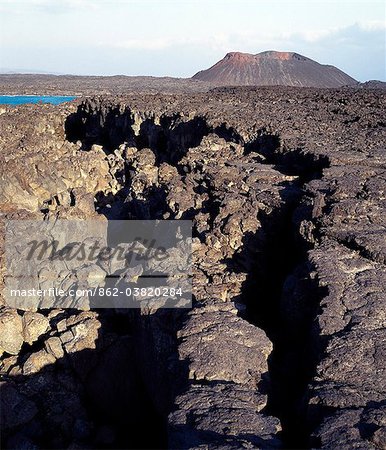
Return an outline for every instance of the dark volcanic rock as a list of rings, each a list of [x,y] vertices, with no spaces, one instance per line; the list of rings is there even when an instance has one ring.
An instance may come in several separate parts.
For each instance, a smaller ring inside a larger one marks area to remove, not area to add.
[[[196,80],[180,78],[164,77],[138,76],[126,76],[122,75],[112,76],[87,76],[65,75],[21,74],[0,74],[0,94],[7,95],[74,95],[81,96],[104,95],[121,95],[134,92],[141,93],[184,93],[205,92],[210,88],[210,84]]]
[[[313,87],[324,87],[329,88],[357,84],[354,79],[335,67],[328,65],[322,65],[308,58],[296,53],[267,51],[255,55],[236,52],[227,54],[224,59],[215,64],[214,66],[206,70],[198,72],[193,79],[215,84],[232,86],[237,85],[270,86],[275,85]]]
[[[381,449],[385,447],[386,336],[385,287],[386,130],[385,125],[386,95],[379,90],[351,89],[328,90],[285,88],[219,88],[204,94],[89,99],[80,105],[4,108],[0,116],[1,218],[31,218],[50,220],[57,218],[193,219],[193,282],[194,304],[192,310],[144,309],[127,314],[114,310],[102,311],[42,310],[34,313],[2,307],[0,311],[0,346],[2,353],[3,448],[304,448]],[[148,427],[147,435],[137,431]]]

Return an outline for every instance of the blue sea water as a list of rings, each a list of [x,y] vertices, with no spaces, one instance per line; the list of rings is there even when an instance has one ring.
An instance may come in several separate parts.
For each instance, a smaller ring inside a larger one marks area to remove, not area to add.
[[[0,105],[14,105],[14,106],[23,104],[40,103],[38,102],[48,103],[56,105],[73,100],[77,97],[73,96],[34,96],[30,95],[26,96],[0,96]]]

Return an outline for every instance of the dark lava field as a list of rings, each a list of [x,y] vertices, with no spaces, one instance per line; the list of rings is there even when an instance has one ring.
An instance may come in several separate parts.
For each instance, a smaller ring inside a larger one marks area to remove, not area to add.
[[[386,91],[348,88],[340,89],[278,88],[217,88],[204,93],[156,94],[92,97],[57,106],[47,105],[0,107],[0,224],[10,219],[56,220],[61,219],[184,219],[193,221],[193,307],[188,309],[145,308],[136,310],[12,309],[0,298],[1,410],[1,448],[8,449],[341,449],[386,449]],[[7,272],[2,257],[1,284]],[[0,253],[4,253],[3,231],[0,236]]]

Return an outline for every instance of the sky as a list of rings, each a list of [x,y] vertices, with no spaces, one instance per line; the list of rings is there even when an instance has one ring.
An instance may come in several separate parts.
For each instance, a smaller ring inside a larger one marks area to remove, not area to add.
[[[21,71],[89,75],[142,75],[188,77],[211,66],[232,50],[256,54],[265,50],[294,51],[323,63],[335,65],[360,81],[375,79],[386,81],[385,54],[386,21],[385,0],[307,0],[301,1],[249,0],[23,0],[0,0],[0,71]]]

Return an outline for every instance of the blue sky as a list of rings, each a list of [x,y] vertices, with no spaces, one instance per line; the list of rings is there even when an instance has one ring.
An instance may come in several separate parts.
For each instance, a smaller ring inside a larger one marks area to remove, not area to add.
[[[384,0],[287,1],[265,0],[22,0],[0,0],[0,66],[2,70],[23,70],[78,74],[112,75],[116,74],[188,77],[218,61],[229,51],[256,53],[266,50],[295,51],[323,63],[335,65],[359,80],[378,79],[386,81],[385,58],[386,13]]]

